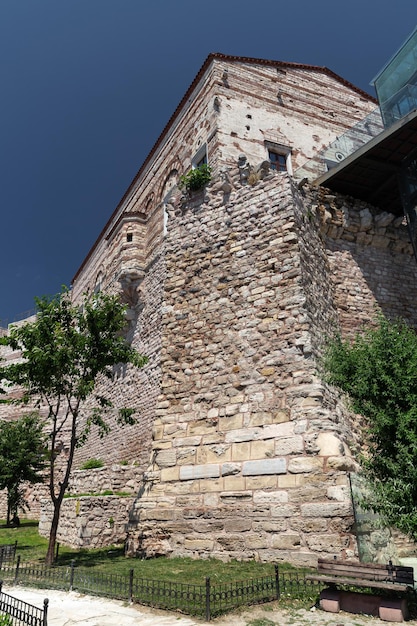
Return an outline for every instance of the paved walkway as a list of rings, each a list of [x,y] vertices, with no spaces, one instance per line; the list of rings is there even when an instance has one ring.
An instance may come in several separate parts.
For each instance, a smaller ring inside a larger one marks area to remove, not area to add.
[[[3,591],[8,594],[39,607],[43,606],[44,597],[49,597],[48,626],[197,626],[202,626],[206,622],[174,613],[170,613],[136,605],[129,605],[123,602],[88,596],[73,592],[64,592],[52,590],[43,590],[14,587],[4,584]],[[373,617],[343,613],[333,614],[314,609],[308,610],[291,608],[287,609],[279,608],[278,602],[255,607],[212,620],[212,626],[387,626],[388,622]],[[406,623],[417,625],[417,621],[412,620]]]

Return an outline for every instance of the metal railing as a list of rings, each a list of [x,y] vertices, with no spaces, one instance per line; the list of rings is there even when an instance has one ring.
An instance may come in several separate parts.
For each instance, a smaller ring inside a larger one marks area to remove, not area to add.
[[[0,618],[3,615],[10,616],[10,625],[17,626],[29,625],[32,626],[47,626],[47,614],[49,601],[45,597],[44,604],[42,609],[20,600],[10,595],[6,594],[2,591],[2,581],[0,581]],[[2,621],[7,624],[6,620]]]
[[[77,566],[73,560],[69,566],[60,566],[48,567],[42,564],[22,564],[19,555],[15,564],[4,564],[1,570],[2,578],[16,584],[34,585],[44,588],[52,588],[114,598],[162,609],[181,612],[186,614],[198,616],[207,620],[242,606],[263,603],[279,599],[281,594],[295,598],[318,593],[318,585],[306,579],[304,575],[296,572],[279,572],[278,564],[274,566],[273,574],[248,580],[229,583],[212,583],[208,577],[203,584],[195,584],[147,579],[136,577],[134,570],[130,569],[126,575],[112,575],[92,571],[91,568]]]

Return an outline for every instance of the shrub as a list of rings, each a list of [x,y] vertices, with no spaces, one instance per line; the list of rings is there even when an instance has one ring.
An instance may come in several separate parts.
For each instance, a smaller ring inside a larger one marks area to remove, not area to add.
[[[180,189],[185,188],[188,192],[192,191],[196,191],[202,189],[205,185],[209,183],[211,179],[211,167],[207,164],[203,164],[195,169],[192,169],[186,174],[180,177],[179,185],[178,185]]]
[[[81,466],[81,470],[85,470],[97,468],[100,468],[104,466],[104,462],[100,459],[93,458],[89,459]]]
[[[10,615],[4,614],[0,614],[0,626],[12,626],[13,622],[12,623],[12,618]]]

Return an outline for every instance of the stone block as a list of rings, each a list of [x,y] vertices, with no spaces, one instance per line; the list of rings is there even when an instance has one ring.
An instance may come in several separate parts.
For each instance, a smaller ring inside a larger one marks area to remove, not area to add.
[[[230,430],[226,432],[225,439],[226,443],[232,443],[249,442],[259,438],[262,431],[262,428],[242,428],[234,430]]]
[[[276,459],[269,459],[254,461],[247,461],[243,463],[242,474],[246,476],[276,474],[282,474],[286,473],[286,460],[281,458]]]
[[[297,457],[289,460],[288,467],[288,471],[291,473],[309,473],[313,472],[322,471],[323,465],[323,459],[316,457]]]
[[[274,456],[274,442],[273,438],[268,440],[254,441],[251,442],[250,451],[250,459],[261,459],[270,457]]]
[[[257,491],[253,494],[253,498],[254,504],[269,504],[288,503],[288,493],[283,490],[278,491]]]
[[[239,463],[223,463],[221,466],[221,475],[223,476],[227,476],[239,474],[241,470],[241,464]]]
[[[403,622],[409,618],[409,615],[406,598],[391,599],[387,598],[381,598],[379,609],[379,618],[382,620],[394,622]]]
[[[177,467],[171,467],[169,468],[165,468],[161,469],[160,476],[161,482],[175,481],[179,480],[179,468]]]
[[[206,492],[221,492],[224,488],[224,478],[220,478],[216,480],[212,479],[199,480],[199,491],[203,493]]]
[[[164,449],[159,451],[156,457],[155,461],[158,466],[162,468],[171,467],[176,464],[177,455],[176,450],[170,448],[168,449]]]
[[[280,534],[273,537],[271,544],[272,548],[276,549],[291,550],[295,549],[299,547],[301,542],[300,535],[296,534]]]
[[[247,442],[243,443],[236,443],[232,444],[232,461],[239,461],[246,460],[250,458],[250,443]]]
[[[181,466],[179,469],[179,476],[180,480],[191,480],[205,478],[218,478],[220,475],[220,466],[217,464],[208,464],[204,465],[195,465],[197,466],[187,465]]]
[[[244,539],[246,548],[252,550],[266,549],[269,547],[268,542],[266,537],[261,535],[245,534]]]
[[[241,429],[243,425],[243,414],[237,414],[232,416],[224,417],[219,418],[218,429],[221,431],[227,432],[232,430]]]
[[[284,456],[292,454],[301,454],[304,450],[304,441],[301,435],[290,437],[285,437],[274,440],[274,451],[276,455]]]
[[[260,489],[277,488],[277,479],[280,478],[275,475],[268,475],[266,476],[250,476],[246,477],[246,488],[255,490]]]
[[[333,589],[325,589],[320,592],[319,603],[321,609],[325,611],[336,613],[340,611],[340,591]]]
[[[343,454],[344,448],[343,444],[338,437],[336,437],[333,433],[327,432],[320,432],[317,438],[316,443],[319,449],[319,456],[339,456]]]
[[[200,550],[207,551],[212,551],[214,546],[214,541],[209,539],[184,539],[184,546],[187,550],[200,551]]]
[[[278,487],[281,488],[287,488],[289,489],[297,487],[303,484],[305,480],[304,476],[300,475],[290,474],[284,474],[286,475],[281,475],[277,477]]]
[[[224,479],[224,490],[229,491],[237,491],[246,489],[246,479],[241,476],[225,476]]]

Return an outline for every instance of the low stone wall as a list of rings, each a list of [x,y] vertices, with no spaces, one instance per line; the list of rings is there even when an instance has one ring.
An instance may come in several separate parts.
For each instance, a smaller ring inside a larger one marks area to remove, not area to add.
[[[106,490],[111,490],[114,492],[128,492],[134,494],[138,491],[142,475],[142,471],[137,467],[132,465],[113,464],[105,467],[86,470],[73,470],[71,473],[68,493],[73,495],[80,494],[98,494],[102,493]]]
[[[63,499],[57,537],[58,542],[73,548],[97,548],[125,543],[126,535],[126,528],[129,512],[133,504],[134,498],[130,497],[121,498],[117,496],[83,496]],[[39,527],[39,535],[49,537],[52,514],[52,503],[46,499],[41,501],[41,513]]]

